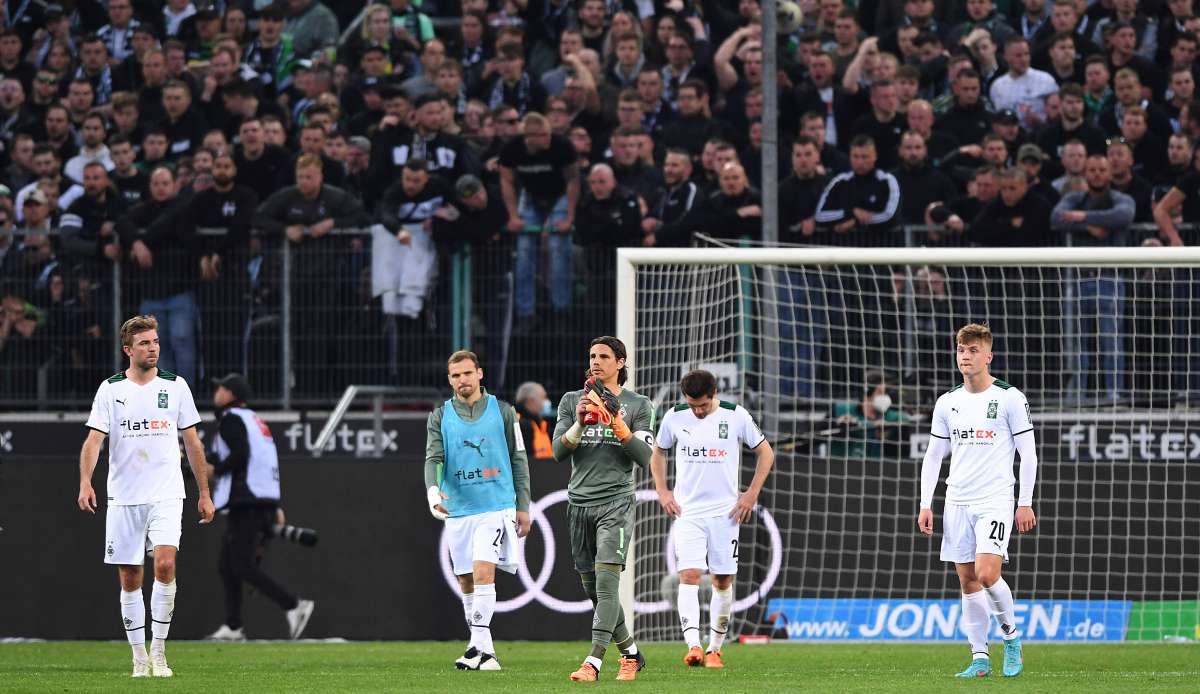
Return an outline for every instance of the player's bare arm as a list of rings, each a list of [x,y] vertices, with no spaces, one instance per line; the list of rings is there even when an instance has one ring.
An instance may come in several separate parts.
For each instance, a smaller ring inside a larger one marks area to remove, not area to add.
[[[666,469],[667,463],[666,450],[653,446],[650,467],[660,505],[670,518],[678,518],[681,513],[681,508],[675,498],[673,491],[667,486],[666,477]]]
[[[91,481],[105,437],[104,433],[91,428],[82,447],[80,457],[80,482],[77,503],[81,511],[86,511],[94,514],[97,507],[97,499]]]
[[[215,507],[211,498],[208,482],[207,462],[203,445],[194,426],[183,430],[184,443],[189,463],[198,486],[199,492],[198,510],[201,517],[200,524],[210,523],[213,519],[215,514]]]
[[[775,456],[772,447],[765,438],[754,450],[756,454],[756,467],[754,475],[748,488],[740,494],[730,516],[739,522],[745,522],[749,520],[757,503],[758,497],[773,466]]]

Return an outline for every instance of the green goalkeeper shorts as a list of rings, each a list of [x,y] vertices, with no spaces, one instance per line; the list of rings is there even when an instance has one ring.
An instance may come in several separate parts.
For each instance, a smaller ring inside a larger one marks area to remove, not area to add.
[[[605,503],[593,506],[580,506],[568,503],[568,520],[573,558],[577,572],[593,572],[597,563],[626,565],[626,553],[631,542],[634,520],[635,499],[632,494]]]

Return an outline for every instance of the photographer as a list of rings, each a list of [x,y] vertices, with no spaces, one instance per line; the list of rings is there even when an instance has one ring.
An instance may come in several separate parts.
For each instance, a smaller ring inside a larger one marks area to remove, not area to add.
[[[251,392],[248,383],[241,374],[232,373],[214,381],[216,389],[212,397],[219,430],[212,441],[209,472],[214,482],[213,498],[217,509],[227,512],[227,521],[218,568],[224,585],[226,617],[224,624],[207,638],[211,640],[240,641],[245,639],[242,623],[242,582],[248,583],[286,611],[290,638],[295,639],[301,635],[313,611],[314,603],[310,600],[300,600],[265,572],[259,564],[268,539],[276,533],[277,517],[281,516],[279,472],[276,448],[266,424],[246,404]]]

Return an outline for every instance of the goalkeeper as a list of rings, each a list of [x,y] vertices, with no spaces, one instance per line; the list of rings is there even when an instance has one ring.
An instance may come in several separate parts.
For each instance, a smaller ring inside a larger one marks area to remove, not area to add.
[[[573,557],[586,593],[595,605],[591,653],[570,677],[574,681],[597,681],[607,647],[615,641],[621,653],[617,680],[633,680],[646,663],[626,625],[619,597],[619,584],[632,534],[635,508],[633,464],[645,467],[650,462],[654,411],[649,399],[621,386],[627,380],[626,349],[622,341],[609,335],[590,342],[588,380],[584,389],[566,393],[560,402],[553,441],[554,458],[559,461],[571,460],[572,470],[568,488],[568,518]]]

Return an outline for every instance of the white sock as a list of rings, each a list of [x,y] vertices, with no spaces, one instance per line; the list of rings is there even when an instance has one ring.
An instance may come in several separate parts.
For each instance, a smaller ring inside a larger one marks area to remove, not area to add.
[[[133,650],[134,659],[140,662],[147,658],[145,646],[145,607],[142,589],[128,592],[121,590],[120,600],[122,620],[127,639]]]
[[[602,664],[602,660],[590,655],[585,658],[585,663],[591,664],[596,670],[598,672],[600,671]]]
[[[990,621],[987,598],[984,591],[962,594],[962,601],[961,629],[966,636],[972,651],[972,658],[990,658],[990,653],[988,649],[988,632]]]
[[[992,612],[997,618],[1004,640],[1011,640],[1020,636],[1015,624],[1015,607],[1011,589],[1001,576],[992,586],[984,588]]]
[[[494,612],[496,601],[496,590],[494,584],[476,584],[474,595],[474,609],[471,622],[472,640],[481,653],[494,654],[494,647],[490,630],[490,622]]]
[[[173,579],[170,583],[163,583],[155,579],[151,599],[151,615],[153,640],[152,649],[160,649],[164,647],[164,643],[168,635],[174,611],[176,591],[176,583]]]
[[[681,582],[678,587],[677,607],[680,617],[680,626],[684,638],[689,648],[701,646],[701,642],[699,626],[700,622],[700,609],[698,597],[699,591],[699,585],[686,584]]]
[[[621,651],[622,655],[627,656],[636,656],[639,651],[636,643],[630,643],[629,647],[625,650]]]
[[[470,625],[472,620],[474,596],[474,593],[466,593],[462,595],[462,601],[464,613],[464,618],[469,631],[470,637],[468,648],[475,647],[474,633],[470,631]]]
[[[719,651],[723,644],[729,625],[734,598],[732,585],[725,589],[720,589],[713,585],[712,594],[710,605],[710,641],[707,651]]]

